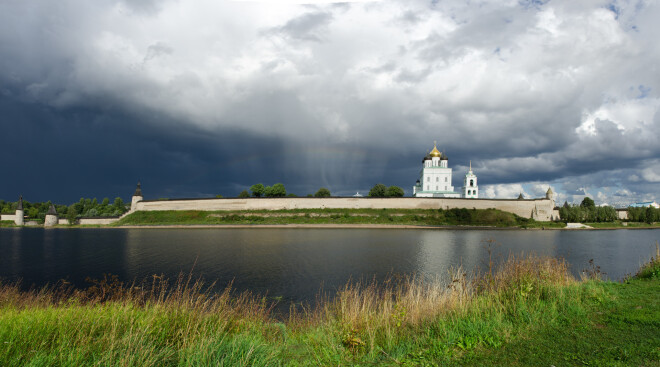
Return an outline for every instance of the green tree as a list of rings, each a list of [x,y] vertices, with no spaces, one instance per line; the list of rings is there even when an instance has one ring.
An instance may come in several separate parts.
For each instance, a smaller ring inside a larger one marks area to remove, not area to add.
[[[218,198],[223,198],[223,196],[219,194],[214,197]]]
[[[586,197],[585,197],[581,203],[580,206],[584,208],[590,209],[595,208],[595,203],[592,198]]]
[[[72,204],[69,208],[67,212],[66,218],[68,221],[69,225],[73,225],[76,223],[76,219],[78,214],[76,210],[76,205],[74,204]]]
[[[254,185],[253,185],[250,187],[250,191],[252,191],[252,196],[255,197],[259,197],[263,196],[265,192],[265,188],[263,184],[259,183]]]
[[[249,198],[250,196],[250,195],[247,190],[244,190],[239,193],[238,198]]]
[[[124,204],[122,198],[120,197],[116,197],[113,202],[113,206],[116,208],[123,208]]]
[[[321,187],[314,195],[314,197],[321,198],[326,197],[330,197],[331,195],[331,191],[324,187]]]
[[[401,188],[397,186],[389,186],[386,191],[386,196],[389,197],[403,197],[404,195],[404,190]]]
[[[280,183],[277,183],[271,187],[270,186],[265,189],[265,196],[270,197],[285,197],[286,195],[286,190],[284,185]]]
[[[383,184],[381,182],[370,189],[368,196],[371,197],[385,197],[386,195],[387,187]]]

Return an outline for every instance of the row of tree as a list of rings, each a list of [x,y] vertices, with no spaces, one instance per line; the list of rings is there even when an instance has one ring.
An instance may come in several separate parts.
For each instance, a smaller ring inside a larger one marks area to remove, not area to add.
[[[650,207],[628,207],[628,220],[632,222],[644,222],[649,223],[660,222],[660,209],[649,206]]]
[[[250,187],[250,192],[247,190],[243,190],[238,196],[239,198],[258,197],[297,197],[297,195],[291,193],[287,194],[284,184],[278,183],[271,186],[264,186],[261,182]],[[380,183],[370,189],[368,196],[371,197],[404,197],[404,190],[397,186],[390,186],[388,187]],[[322,186],[315,194],[308,194],[307,197],[315,197],[320,198],[332,196],[330,190]]]
[[[586,196],[579,205],[569,205],[566,201],[559,211],[561,221],[566,222],[613,222],[619,219],[616,211],[613,207],[607,206],[596,206],[593,200]],[[660,221],[660,210],[652,207],[628,207],[628,221],[633,222],[641,222],[652,223]]]
[[[371,197],[404,197],[404,190],[397,186],[390,186],[388,187],[381,183],[379,183],[370,189],[368,196]]]
[[[116,197],[111,205],[109,198],[105,198],[99,203],[96,198],[82,198],[77,202],[68,206],[64,205],[54,204],[55,209],[60,217],[65,217],[70,220],[82,217],[90,217],[119,216],[126,212],[129,208],[120,197]],[[38,202],[32,203],[23,199],[23,208],[25,215],[29,218],[40,219],[44,219],[47,212],[52,202]],[[4,214],[14,214],[16,210],[18,202],[7,202],[0,199],[0,211]]]

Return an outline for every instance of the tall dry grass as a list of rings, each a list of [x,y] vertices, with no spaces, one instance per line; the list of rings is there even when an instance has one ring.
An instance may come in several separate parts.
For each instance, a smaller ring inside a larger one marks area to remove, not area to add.
[[[171,281],[160,276],[154,276],[139,283],[124,284],[111,275],[97,280],[88,289],[80,290],[64,284],[23,292],[18,284],[0,284],[0,319],[13,324],[15,330],[0,328],[0,337],[13,340],[4,346],[6,355],[16,360],[32,353],[32,342],[26,338],[47,340],[39,350],[56,361],[73,358],[100,363],[118,358],[126,365],[158,365],[178,362],[239,365],[266,364],[297,353],[322,365],[340,364],[345,355],[360,351],[373,356],[410,339],[410,335],[431,329],[452,344],[469,346],[477,343],[499,343],[495,336],[507,315],[515,315],[522,309],[528,314],[542,300],[557,301],[553,298],[562,296],[561,288],[578,283],[571,275],[565,260],[526,255],[509,257],[496,267],[491,261],[487,272],[469,272],[460,267],[450,269],[448,278],[428,280],[413,276],[384,282],[352,282],[343,287],[334,297],[321,299],[316,306],[300,310],[293,308],[285,322],[272,312],[275,304],[248,292],[235,292],[229,287],[218,293],[201,279],[183,274]],[[491,318],[490,324],[478,320],[484,315]],[[466,335],[477,335],[472,339],[465,339]],[[59,318],[71,320],[63,324]]]

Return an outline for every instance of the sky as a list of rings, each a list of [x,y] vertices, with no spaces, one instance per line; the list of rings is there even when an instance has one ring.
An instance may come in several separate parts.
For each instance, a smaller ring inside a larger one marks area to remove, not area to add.
[[[652,0],[446,0],[323,1],[129,0],[2,0],[0,8],[0,199],[15,201],[21,193],[26,200],[71,203],[82,197],[130,198],[139,180],[146,199],[190,197],[234,196],[254,183],[283,183],[289,191],[303,196],[325,186],[335,195],[366,194],[375,183],[400,186],[410,196],[425,154],[436,145],[448,156],[456,192],[470,163],[479,180],[481,197],[516,198],[521,191],[526,198],[542,197],[549,186],[557,193],[557,202],[579,203],[586,194],[600,204],[620,205],[660,199],[660,22],[660,2]]]

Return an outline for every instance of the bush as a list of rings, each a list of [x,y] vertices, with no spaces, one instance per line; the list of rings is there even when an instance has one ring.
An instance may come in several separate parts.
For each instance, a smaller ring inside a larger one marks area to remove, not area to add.
[[[329,197],[331,196],[331,192],[326,188],[322,187],[314,194],[314,197],[320,198]]]
[[[249,198],[250,196],[250,195],[247,190],[244,190],[239,193],[238,198]]]
[[[384,197],[386,196],[387,188],[384,184],[380,183],[379,183],[370,189],[368,196],[371,197]]]
[[[404,195],[404,190],[401,188],[397,186],[391,186],[387,188],[386,192],[386,196],[389,197],[403,197]]]

